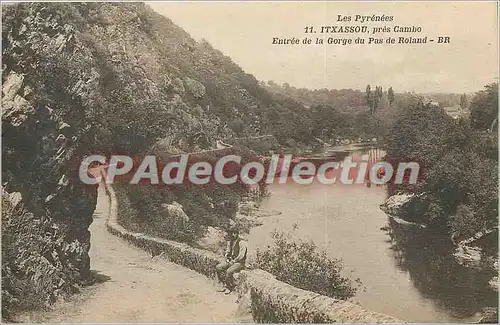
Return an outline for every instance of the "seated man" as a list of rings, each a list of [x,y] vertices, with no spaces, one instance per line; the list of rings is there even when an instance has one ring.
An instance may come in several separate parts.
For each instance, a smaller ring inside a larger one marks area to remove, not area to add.
[[[247,243],[240,238],[238,231],[234,226],[228,230],[228,239],[226,251],[225,253],[226,261],[221,263],[216,266],[216,270],[218,281],[224,284],[225,288],[219,291],[224,291],[225,294],[229,294],[233,290],[235,285],[234,282],[233,274],[238,272],[244,269],[247,255]]]

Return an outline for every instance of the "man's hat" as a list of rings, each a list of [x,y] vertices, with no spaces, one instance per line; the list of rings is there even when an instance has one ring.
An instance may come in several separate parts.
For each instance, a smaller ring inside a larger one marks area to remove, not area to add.
[[[237,224],[232,220],[230,220],[229,225],[227,229],[227,232],[230,233],[234,233],[238,234],[239,232],[239,228]]]

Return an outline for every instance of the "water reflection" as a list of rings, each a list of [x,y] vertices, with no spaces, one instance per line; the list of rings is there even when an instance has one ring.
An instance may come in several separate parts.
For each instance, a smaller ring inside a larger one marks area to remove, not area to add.
[[[331,257],[343,259],[346,269],[354,272],[352,276],[360,278],[367,291],[358,292],[355,299],[365,308],[396,317],[409,322],[470,322],[479,319],[474,314],[486,306],[497,306],[497,294],[487,286],[491,272],[468,269],[458,264],[452,256],[450,242],[444,235],[407,231],[397,228],[378,207],[386,197],[386,188],[377,186],[332,184],[326,185],[317,182],[307,185],[301,185],[291,181],[284,184],[274,184],[270,186],[271,195],[263,200],[261,207],[264,211],[280,211],[281,214],[260,219],[263,225],[252,230],[249,236],[250,251],[270,244],[269,234],[276,229],[291,233],[299,238],[313,240],[319,247],[324,248]],[[335,153],[329,152],[322,156],[335,157],[335,161],[343,160],[346,156],[357,157],[371,153],[381,159],[378,150],[343,150]]]
[[[391,249],[398,268],[409,273],[412,283],[424,297],[433,299],[437,305],[448,310],[455,318],[469,318],[486,306],[498,306],[498,294],[488,286],[488,281],[496,274],[494,270],[468,268],[459,264],[452,255],[453,248],[445,235],[433,232],[429,230],[405,229],[391,219],[390,228],[387,232],[391,241]]]

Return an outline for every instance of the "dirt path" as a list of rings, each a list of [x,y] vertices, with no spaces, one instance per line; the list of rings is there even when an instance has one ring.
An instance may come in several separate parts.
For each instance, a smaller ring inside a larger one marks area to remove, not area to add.
[[[217,288],[212,280],[198,273],[160,258],[153,258],[146,252],[131,246],[122,240],[108,233],[104,226],[108,207],[108,201],[103,190],[99,190],[99,197],[93,223],[90,228],[92,236],[91,243],[91,268],[102,282],[86,289],[82,294],[56,307],[52,312],[28,316],[30,322],[73,323],[112,322],[118,323],[135,322],[202,322],[213,323],[242,321],[237,315],[236,296],[216,292]]]

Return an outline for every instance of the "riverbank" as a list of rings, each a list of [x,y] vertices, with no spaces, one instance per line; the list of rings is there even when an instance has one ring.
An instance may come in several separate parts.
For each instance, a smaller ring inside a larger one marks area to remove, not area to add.
[[[374,141],[363,141],[357,142],[346,139],[341,141],[334,142],[334,144],[327,143],[323,142],[319,142],[314,146],[302,146],[298,145],[292,148],[285,148],[282,153],[310,157],[321,157],[330,156],[335,153],[345,153],[358,151],[367,149],[368,148],[378,148],[378,144],[377,139],[374,138]]]
[[[432,261],[439,259],[440,263],[446,266],[448,275],[455,274],[463,278],[467,275],[468,283],[464,284],[456,283],[448,278],[442,279],[440,284],[462,291],[461,295],[467,298],[462,302],[457,301],[457,304],[451,304],[449,308],[463,312],[467,310],[471,313],[475,312],[491,322],[493,318],[497,319],[498,299],[498,257],[486,248],[492,246],[491,242],[497,241],[498,235],[498,228],[483,231],[469,238],[458,241],[453,238],[447,238],[447,234],[440,230],[431,228],[424,224],[406,220],[404,216],[409,214],[407,210],[412,207],[413,201],[421,198],[412,194],[397,194],[389,197],[381,205],[381,209],[390,217],[390,228],[386,228],[397,250],[404,258],[404,262],[411,272],[411,268],[417,267],[413,262],[418,260],[420,264],[428,259]],[[440,268],[434,262],[428,265],[432,269]],[[420,247],[418,252],[414,247]],[[458,292],[449,290],[455,294]],[[496,310],[495,314],[490,310]],[[454,301],[450,299],[447,303]]]
[[[498,236],[498,227],[494,227],[477,233],[470,237],[458,241],[452,236],[449,240],[454,249],[453,255],[459,264],[472,268],[481,269],[490,269],[495,270],[498,274],[498,255],[487,254],[484,250],[485,241],[494,241]],[[425,224],[406,220],[404,216],[408,214],[408,209],[411,209],[413,202],[421,198],[412,194],[403,193],[393,195],[386,199],[380,206],[383,211],[401,228],[410,231],[420,231],[429,227]],[[498,291],[498,276],[490,280],[492,289]]]
[[[332,184],[328,185],[319,184],[301,185],[289,183],[269,185],[271,195],[263,199],[259,209],[278,211],[282,213],[265,218],[260,218],[262,225],[251,229],[249,236],[249,251],[253,252],[273,243],[270,235],[275,229],[292,234],[294,238],[313,241],[332,258],[341,258],[345,267],[345,276],[360,278],[365,288],[353,298],[366,308],[415,322],[474,322],[479,320],[482,306],[488,306],[488,299],[494,299],[495,293],[484,284],[488,282],[482,275],[458,265],[451,255],[444,255],[437,248],[440,244],[422,246],[416,239],[405,240],[401,236],[396,238],[386,230],[392,229],[391,220],[401,221],[402,224],[420,229],[420,225],[409,223],[403,219],[389,218],[379,207],[387,198],[386,187]],[[346,154],[351,155],[373,154],[373,150],[358,150]]]

